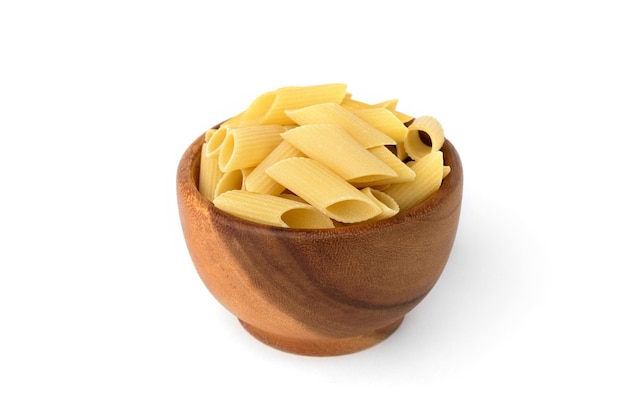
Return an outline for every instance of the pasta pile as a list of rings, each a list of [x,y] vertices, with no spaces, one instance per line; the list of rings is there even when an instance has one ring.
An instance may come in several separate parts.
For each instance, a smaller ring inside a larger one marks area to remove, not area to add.
[[[259,223],[288,228],[332,228],[389,218],[420,203],[437,190],[450,170],[444,163],[441,149],[445,140],[443,130],[439,122],[431,116],[412,117],[396,111],[396,99],[374,105],[354,100],[344,84],[325,84],[302,87],[284,87],[258,96],[245,111],[206,132],[201,154],[199,182],[199,192],[218,208],[233,215]]]

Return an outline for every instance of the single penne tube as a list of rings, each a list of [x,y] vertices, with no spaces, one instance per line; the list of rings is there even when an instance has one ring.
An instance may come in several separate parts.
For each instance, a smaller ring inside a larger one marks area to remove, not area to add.
[[[382,191],[368,187],[364,188],[360,190],[369,197],[378,205],[381,210],[380,214],[370,220],[371,221],[375,221],[389,218],[394,216],[399,213],[399,206],[396,201],[387,194]]]
[[[213,201],[216,187],[223,174],[219,169],[219,164],[216,156],[210,156],[208,149],[208,144],[206,141],[202,146],[200,164],[198,188],[200,193],[209,201]]]
[[[386,146],[372,147],[368,151],[379,160],[395,172],[396,176],[392,178],[366,181],[355,181],[351,182],[358,188],[361,188],[371,186],[376,186],[384,184],[411,182],[415,177],[415,173],[401,160],[391,151]]]
[[[338,125],[328,124],[307,124],[284,132],[280,135],[288,142],[307,156],[319,162],[349,182],[363,182],[387,180],[392,179],[398,176],[395,171],[371,153],[356,140],[344,129]]]
[[[396,141],[392,138],[370,125],[350,111],[336,103],[323,103],[284,112],[294,121],[300,125],[315,124],[336,124],[344,129],[365,148],[370,148],[382,145],[395,145]]]
[[[392,111],[383,107],[372,107],[366,109],[354,110],[353,113],[378,130],[389,136],[397,142],[402,141],[406,138],[408,129],[401,120],[396,117]]]
[[[255,99],[241,117],[240,121],[245,124],[248,123],[254,123],[263,125],[268,124],[282,124],[284,125],[292,123],[291,119],[285,115],[285,110],[295,109],[308,106],[319,103],[324,103],[329,102],[340,103],[343,99],[346,93],[346,84],[323,84],[303,87],[284,87],[261,95]]]
[[[439,151],[443,146],[445,139],[443,129],[438,120],[431,116],[422,116],[417,118],[409,125],[408,132],[405,142],[405,150],[412,159],[417,160],[427,154],[432,152]],[[425,143],[421,133],[427,134],[427,139],[430,144]]]
[[[232,190],[219,195],[214,200],[214,205],[219,209],[238,217],[260,223],[279,227],[315,229],[320,228],[333,228],[334,225],[330,218],[308,204],[289,199],[282,198],[277,196],[266,195],[240,190]]]
[[[219,153],[219,162],[221,171],[224,172],[256,166],[282,141],[281,133],[285,131],[284,127],[280,125],[265,125],[261,126],[249,126],[229,129],[221,145]]]
[[[379,215],[382,211],[372,199],[320,163],[312,159],[303,157],[294,157],[277,162],[266,170],[267,174],[290,191],[299,196],[326,215],[340,222],[349,223],[363,222]]]
[[[235,190],[240,190],[244,189],[244,184],[245,178],[251,169],[237,169],[224,173],[216,184],[214,194],[214,198],[228,191]]]
[[[422,202],[439,189],[443,176],[443,155],[441,151],[436,151],[425,156],[419,160],[409,164],[410,168],[417,174],[412,182],[393,184],[384,192],[397,202],[400,208],[400,212],[405,211],[417,205]]]
[[[262,161],[255,167],[247,177],[245,181],[245,189],[252,192],[267,194],[272,195],[277,195],[284,191],[285,187],[275,181],[266,174],[265,170],[272,165],[277,162],[288,158],[305,156],[302,152],[283,139],[282,142]]]

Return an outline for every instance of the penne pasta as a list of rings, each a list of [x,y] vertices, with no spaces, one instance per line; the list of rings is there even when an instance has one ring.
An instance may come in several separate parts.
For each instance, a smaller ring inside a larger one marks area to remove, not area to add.
[[[440,188],[443,176],[443,155],[441,151],[436,151],[425,156],[421,159],[411,164],[410,168],[414,171],[416,175],[414,180],[410,182],[394,184],[384,191],[388,195],[398,203],[401,212],[409,209],[422,202]]]
[[[434,118],[430,116],[422,116],[417,118],[411,123],[405,143],[405,148],[407,153],[413,160],[417,160],[429,153],[440,150],[445,140],[443,129],[439,122]],[[431,144],[426,144],[421,137],[421,132],[427,134]]]
[[[296,201],[303,203],[306,203],[306,201],[300,197],[291,193],[282,193],[278,196],[280,197]]]
[[[355,139],[366,148],[370,148],[382,145],[395,145],[396,141],[370,125],[350,111],[336,103],[324,103],[284,112],[294,121],[300,125],[315,124],[332,124],[340,126],[344,129]]]
[[[284,191],[285,187],[275,181],[266,174],[265,170],[272,165],[277,162],[288,158],[305,156],[302,152],[283,139],[282,141],[259,165],[255,167],[245,180],[245,189],[253,192],[273,195],[277,195]]]
[[[411,181],[415,178],[415,173],[401,160],[391,151],[385,146],[378,146],[380,147],[375,147],[368,150],[371,154],[384,163],[396,173],[396,177],[380,180],[360,181],[354,181],[353,184],[359,188],[370,186],[376,186],[384,184],[401,183]]]
[[[284,139],[307,156],[319,162],[339,175],[345,180],[352,182],[388,181],[398,176],[395,171],[367,150],[340,126],[329,124],[308,124],[287,131],[281,134]]]
[[[198,183],[199,192],[208,200],[212,202],[214,198],[215,188],[222,176],[222,173],[219,169],[219,164],[215,156],[211,156],[208,150],[208,144],[206,141],[202,146],[200,162],[199,185]]]
[[[242,119],[245,112],[242,112],[237,115],[233,117],[228,119],[220,124],[220,127],[232,128],[241,127],[239,126],[244,126],[246,125],[242,123]]]
[[[352,99],[351,95],[346,94],[346,96],[342,102],[341,101],[341,106],[351,111],[375,108],[386,108],[392,113],[404,124],[406,124],[414,118],[412,116],[405,114],[396,110],[396,106],[398,102],[398,99],[393,99],[374,104],[370,104]]]
[[[389,110],[395,110],[397,106],[399,100],[395,99],[391,99],[380,102],[379,102],[371,106],[376,108],[380,107],[381,108],[385,108]]]
[[[329,218],[308,204],[275,196],[259,194],[241,190],[233,190],[221,194],[215,198],[214,205],[219,209],[236,216],[252,221],[274,226],[290,228],[333,228],[334,224]]]
[[[392,111],[383,107],[371,107],[371,108],[355,110],[353,112],[354,114],[375,128],[392,138],[397,142],[402,141],[407,137],[408,129],[401,120],[396,117]]]
[[[211,128],[205,132],[205,143],[207,143],[217,129],[213,128]]]
[[[401,141],[396,144],[395,150],[395,154],[397,158],[403,161],[407,160],[409,157],[406,151],[405,146],[405,141]]]
[[[398,101],[397,99],[392,99],[386,101],[375,104],[374,107],[383,107],[387,109],[393,113],[403,124],[405,124],[413,119],[413,117],[409,115],[397,111],[396,108]]]
[[[244,182],[246,177],[252,169],[248,168],[246,169],[242,169],[234,170],[224,173],[216,184],[214,194],[214,198],[228,191],[235,190],[240,190],[244,189]]]
[[[438,121],[430,116],[414,118],[396,110],[398,101],[394,99],[372,104],[356,100],[346,90],[346,84],[322,84],[306,87],[284,87],[260,95],[242,112],[205,132],[199,166],[198,190],[202,196],[222,209],[244,218],[276,226],[299,228],[324,228],[339,227],[389,218],[422,202],[438,189],[452,168],[443,165],[442,147],[445,140],[443,129]]]
[[[379,215],[382,211],[373,200],[333,172],[316,161],[306,157],[296,157],[280,161],[269,167],[265,172],[272,178],[303,199],[329,217],[340,222],[349,223],[363,222]]]
[[[350,111],[370,108],[372,106],[371,105],[364,102],[359,101],[355,100],[350,96],[346,95],[346,96],[340,104],[343,107]]]
[[[319,103],[325,103],[329,102],[340,103],[343,99],[346,93],[346,84],[324,84],[304,87],[285,87],[263,94],[254,100],[239,120],[243,123],[254,123],[262,125],[269,124],[289,124],[293,122],[285,114],[285,110],[296,109]]]
[[[262,126],[251,126],[229,129],[221,145],[219,153],[219,160],[220,170],[224,172],[256,166],[282,141],[281,133],[285,131],[284,127],[280,125],[266,125]]]
[[[370,220],[371,221],[386,219],[394,216],[399,213],[399,206],[396,201],[387,194],[382,191],[368,187],[360,190],[373,200],[378,206],[381,210],[380,214]]]

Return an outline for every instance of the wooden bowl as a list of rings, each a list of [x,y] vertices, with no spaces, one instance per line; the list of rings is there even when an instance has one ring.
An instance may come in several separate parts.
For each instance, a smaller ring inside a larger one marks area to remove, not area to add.
[[[181,224],[191,258],[204,284],[219,302],[237,317],[245,329],[259,340],[277,349],[302,355],[321,356],[348,354],[373,346],[386,338],[396,330],[406,314],[420,302],[434,286],[447,262],[457,230],[461,206],[463,176],[460,158],[452,144],[447,140],[443,148],[445,163],[451,167],[451,173],[445,178],[439,191],[418,206],[395,217],[378,222],[333,229],[309,230],[288,229],[258,224],[232,216],[216,208],[198,192],[199,163],[204,134],[194,141],[181,158],[177,173],[177,195]]]

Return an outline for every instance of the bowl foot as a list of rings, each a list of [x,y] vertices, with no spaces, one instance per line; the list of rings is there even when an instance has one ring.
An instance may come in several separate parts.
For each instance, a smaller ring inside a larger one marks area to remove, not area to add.
[[[243,327],[247,331],[254,337],[260,341],[276,349],[295,354],[310,356],[335,356],[353,353],[366,349],[375,345],[389,337],[402,323],[403,318],[400,319],[390,324],[371,333],[352,337],[342,338],[327,338],[321,337],[317,339],[305,339],[293,338],[268,332],[255,327],[240,320]]]

